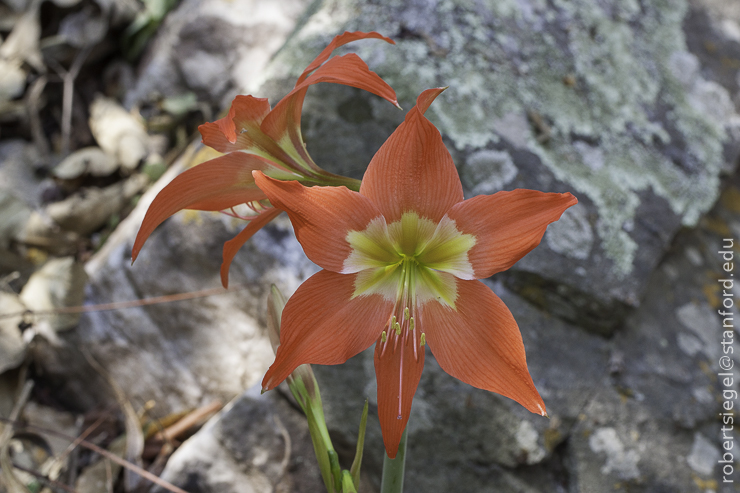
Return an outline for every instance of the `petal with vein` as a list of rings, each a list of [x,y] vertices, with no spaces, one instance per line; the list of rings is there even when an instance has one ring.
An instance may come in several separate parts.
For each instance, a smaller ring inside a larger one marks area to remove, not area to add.
[[[297,80],[296,86],[300,84],[307,78],[309,74],[327,60],[335,49],[346,44],[357,40],[374,38],[383,40],[391,44],[396,44],[393,40],[387,37],[383,36],[376,32],[363,32],[359,31],[351,32],[346,31],[334,37],[332,41],[308,66]]]
[[[448,216],[455,221],[459,230],[476,237],[476,243],[468,253],[468,259],[474,270],[476,279],[486,278],[498,272],[506,270],[539,244],[549,224],[559,219],[564,211],[577,203],[577,199],[569,193],[548,193],[532,190],[518,189],[513,191],[504,191],[489,195],[476,196],[458,204],[449,211]]]
[[[409,333],[409,341],[405,344],[400,340],[397,349],[393,350],[393,341],[389,338],[386,343],[377,340],[374,357],[377,385],[378,414],[385,448],[389,458],[395,459],[403,431],[407,425],[414,395],[420,380],[424,363],[424,347],[418,347],[415,355],[413,338]],[[383,355],[383,344],[390,344]],[[399,415],[399,398],[401,406]]]
[[[250,95],[238,95],[232,102],[230,109],[226,117],[205,125],[214,125],[217,130],[230,142],[235,142],[237,135],[251,125],[259,126],[264,118],[271,111],[267,98],[256,98]]]
[[[287,212],[292,223],[297,237],[309,259],[323,268],[335,272],[343,272],[345,259],[350,256],[352,249],[346,238],[349,231],[363,231],[373,218],[379,217],[380,213],[372,202],[358,193],[351,191],[344,187],[306,187],[296,181],[284,181],[272,179],[259,172],[255,172],[254,176],[258,186],[270,200],[272,205]]]
[[[389,223],[399,220],[405,212],[412,211],[437,223],[453,205],[463,200],[462,186],[452,159],[442,140],[440,133],[423,115],[422,110],[429,105],[438,89],[430,89],[421,94],[417,100],[417,105],[409,111],[404,121],[382,146],[373,158],[363,178],[360,193],[371,199],[381,210]]]
[[[291,147],[300,158],[312,165],[315,171],[323,171],[312,162],[305,149],[301,135],[300,125],[302,108],[308,86],[322,82],[328,82],[351,86],[366,90],[397,105],[396,95],[392,88],[375,73],[371,71],[362,59],[355,54],[351,53],[343,56],[337,56],[328,61],[286,95],[265,118],[261,126],[262,131],[276,141],[284,148]]]
[[[243,153],[231,153],[203,163],[187,170],[176,177],[159,192],[148,209],[137,235],[132,251],[132,259],[135,260],[143,244],[156,227],[173,214],[183,209],[214,210],[221,210],[240,204],[266,198],[264,194],[255,184],[251,171],[267,169],[268,164],[258,157]]]
[[[331,365],[344,363],[349,358],[368,348],[379,336],[390,315],[393,305],[377,295],[363,296],[352,299],[355,275],[348,275],[322,270],[315,274],[301,285],[285,306],[281,323],[280,342],[274,363],[267,371],[262,384],[263,389],[270,390],[279,384],[301,363]]]
[[[517,323],[504,303],[489,288],[479,281],[457,280],[458,297],[455,309],[430,301],[422,307],[423,327],[427,342],[440,367],[450,375],[475,387],[498,393],[514,400],[533,413],[545,415],[545,406],[533,383],[527,367],[525,351]]]

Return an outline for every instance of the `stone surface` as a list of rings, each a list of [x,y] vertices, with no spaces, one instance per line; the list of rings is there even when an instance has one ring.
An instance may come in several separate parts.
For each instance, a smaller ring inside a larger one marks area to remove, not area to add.
[[[260,396],[259,387],[254,387],[235,399],[205,425],[203,429],[183,444],[170,459],[161,477],[191,493],[275,493],[285,492],[308,493],[323,491],[324,485],[315,462],[314,452],[305,418],[276,393]],[[165,493],[163,488],[154,488],[155,493]]]
[[[172,14],[168,15],[142,68],[142,75],[133,89],[127,93],[125,103],[128,107],[162,97],[178,96],[187,92],[195,92],[200,99],[214,104],[218,110],[229,104],[234,96],[261,78],[261,72],[271,57],[285,42],[308,4],[308,0],[290,0],[278,2],[266,2],[258,0],[227,1],[223,0],[191,0],[182,2]]]

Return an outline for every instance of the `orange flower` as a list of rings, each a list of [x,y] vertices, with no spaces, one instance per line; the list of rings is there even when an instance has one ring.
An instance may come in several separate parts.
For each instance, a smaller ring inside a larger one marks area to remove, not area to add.
[[[258,170],[268,176],[281,180],[294,180],[311,185],[343,185],[355,189],[359,188],[359,181],[330,173],[318,167],[307,153],[301,134],[300,123],[302,107],[308,87],[319,82],[331,82],[364,89],[398,105],[394,91],[355,54],[330,57],[334,49],[352,41],[368,38],[376,38],[394,44],[392,40],[377,33],[345,32],[334,39],[303,72],[293,89],[271,110],[267,99],[250,96],[236,96],[227,116],[212,123],[207,123],[199,127],[204,143],[225,155],[191,168],[179,175],[156,196],[146,214],[132,249],[132,259],[135,260],[143,244],[156,227],[173,214],[183,209],[214,211],[227,210],[241,204],[247,204],[255,213],[245,218],[250,222],[237,236],[224,244],[221,277],[224,286],[228,286],[228,268],[237,251],[251,236],[281,212],[267,203],[267,197],[255,184],[252,172]]]
[[[403,122],[375,155],[366,172],[359,193],[340,187],[306,187],[295,181],[277,181],[256,170],[255,181],[275,207],[286,210],[307,256],[324,269],[305,281],[287,303],[282,317],[281,346],[262,383],[266,391],[281,383],[299,364],[340,364],[375,343],[378,412],[388,457],[395,458],[423,367],[426,343],[445,372],[471,385],[507,396],[534,412],[545,416],[545,406],[529,375],[520,331],[507,306],[479,280],[509,268],[539,243],[548,225],[578,201],[569,193],[560,194],[521,189],[463,200],[462,186],[455,167],[437,129],[422,115],[443,89],[430,89],[421,94]]]

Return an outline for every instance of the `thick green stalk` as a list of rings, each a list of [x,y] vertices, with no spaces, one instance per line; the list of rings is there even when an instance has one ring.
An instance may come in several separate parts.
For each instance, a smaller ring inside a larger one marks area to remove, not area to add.
[[[397,454],[395,459],[390,459],[386,454],[383,464],[381,486],[381,493],[402,493],[404,477],[407,440],[408,424],[402,435]]]

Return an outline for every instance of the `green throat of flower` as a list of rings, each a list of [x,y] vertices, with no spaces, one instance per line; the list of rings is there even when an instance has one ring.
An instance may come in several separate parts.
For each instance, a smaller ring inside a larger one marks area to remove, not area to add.
[[[468,251],[476,244],[475,236],[458,231],[455,221],[445,216],[437,223],[412,212],[406,212],[398,221],[388,224],[383,216],[376,217],[361,231],[350,231],[345,238],[353,250],[344,263],[343,273],[356,273],[353,297],[379,295],[394,304],[386,326],[380,335],[380,358],[412,343],[414,359],[418,362],[419,354],[426,342],[422,317],[424,304],[435,301],[455,311],[457,295],[457,278],[474,279],[474,273],[468,258]],[[400,355],[398,417],[401,418],[401,398],[403,383],[403,349]]]
[[[435,300],[454,309],[457,293],[455,277],[466,279],[474,279],[472,268],[468,259],[468,252],[475,244],[475,236],[458,231],[455,222],[446,216],[436,223],[413,212],[403,213],[401,219],[388,225],[382,215],[372,220],[363,231],[350,231],[345,238],[353,250],[344,263],[344,273],[357,273],[353,297],[376,294],[405,307],[419,307],[431,300]]]

